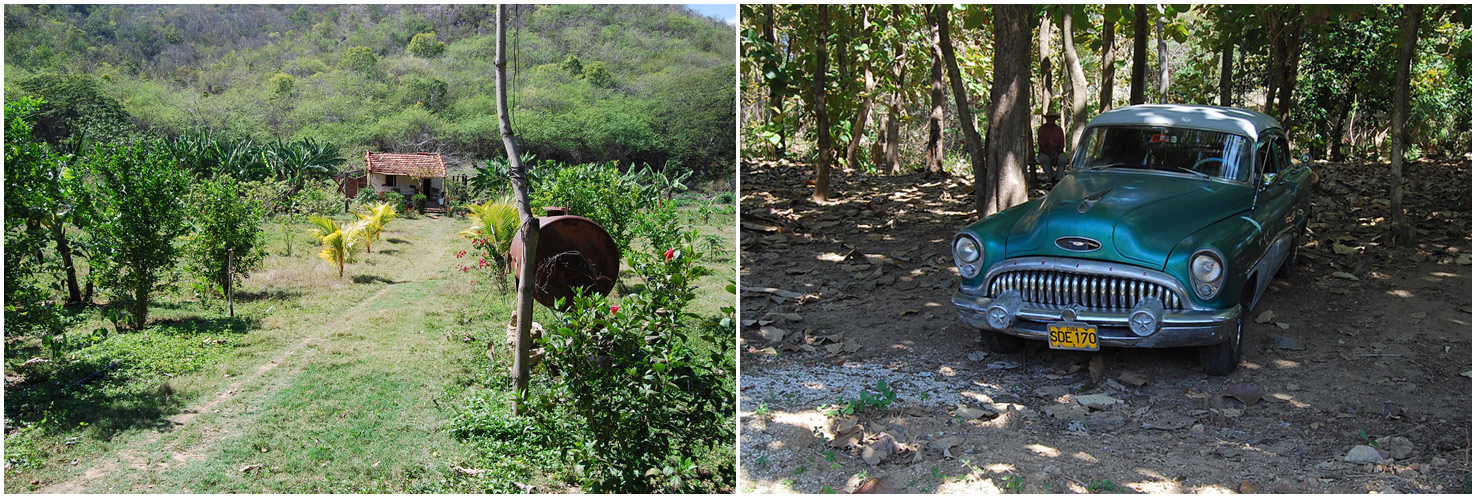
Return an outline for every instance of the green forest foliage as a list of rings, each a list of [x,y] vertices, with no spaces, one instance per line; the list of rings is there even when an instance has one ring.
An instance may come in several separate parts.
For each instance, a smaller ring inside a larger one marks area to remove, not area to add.
[[[99,109],[99,116],[122,119],[139,129],[168,136],[191,134],[203,128],[225,136],[250,138],[259,143],[311,139],[341,145],[346,157],[360,157],[364,151],[439,151],[466,162],[502,155],[494,102],[494,25],[491,5],[355,5],[333,6],[211,5],[128,6],[124,5],[34,6],[6,5],[6,86],[33,92],[37,77],[84,99],[96,94],[116,101],[122,109]],[[733,28],[673,6],[518,6],[513,10],[508,49],[513,123],[523,148],[539,157],[574,163],[602,161],[663,166],[670,161],[712,177],[732,168],[734,151]],[[44,99],[61,110],[71,108],[53,92]],[[37,133],[58,134],[69,130],[46,130],[42,120]]]

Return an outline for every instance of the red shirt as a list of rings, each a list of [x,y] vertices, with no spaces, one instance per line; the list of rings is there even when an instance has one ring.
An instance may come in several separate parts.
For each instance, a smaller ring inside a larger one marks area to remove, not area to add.
[[[1047,155],[1054,155],[1062,153],[1065,148],[1065,140],[1064,133],[1061,127],[1054,123],[1049,122],[1042,125],[1038,130],[1038,144],[1040,152]]]

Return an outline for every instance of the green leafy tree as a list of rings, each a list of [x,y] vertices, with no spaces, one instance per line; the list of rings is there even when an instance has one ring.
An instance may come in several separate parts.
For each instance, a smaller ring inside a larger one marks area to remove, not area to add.
[[[198,286],[218,294],[223,293],[230,282],[240,282],[259,266],[264,256],[262,224],[265,215],[263,207],[251,199],[238,181],[229,175],[197,182],[187,201],[190,207],[188,219],[191,229],[182,246],[186,272],[197,279]],[[233,259],[228,266],[228,254],[233,255]]]
[[[436,57],[442,54],[446,48],[446,44],[437,40],[437,36],[435,32],[424,32],[414,36],[407,47],[407,51],[416,56],[427,59]]]
[[[175,262],[179,249],[175,244],[177,238],[189,232],[183,193],[189,189],[189,178],[160,142],[145,141],[124,145],[101,144],[88,159],[88,165],[97,178],[95,186],[100,217],[92,226],[93,237],[101,249],[94,256],[95,267],[101,274],[100,281],[113,291],[116,301],[124,304],[132,317],[132,326],[139,329],[145,326],[152,293],[164,286],[164,277]]]
[[[403,79],[401,104],[407,106],[420,104],[433,113],[438,113],[446,109],[450,103],[450,94],[446,82],[433,77],[422,77],[408,76]]]
[[[574,54],[567,54],[560,64],[560,67],[571,74],[577,76],[583,75],[583,65],[580,59]]]
[[[286,98],[291,96],[293,91],[295,81],[292,75],[284,73],[277,73],[268,79],[267,83],[275,98]]]
[[[129,115],[117,99],[105,93],[95,78],[84,75],[67,75],[43,74],[21,80],[16,86],[41,99],[35,108],[33,132],[37,139],[56,146],[70,140],[68,150],[77,150],[81,147],[80,140],[109,141],[126,135],[130,127],[128,123]]]
[[[51,291],[45,284],[48,266],[40,256],[51,237],[36,221],[35,216],[46,213],[42,206],[52,205],[57,195],[54,160],[50,148],[32,138],[30,119],[41,102],[33,98],[6,100],[4,114],[6,123],[4,167],[5,171],[5,205],[4,258],[6,271],[4,289],[5,305],[5,337],[33,334],[46,335],[61,332],[61,307],[51,300]]]
[[[338,66],[367,75],[371,75],[377,70],[378,60],[370,49],[364,46],[353,46],[346,50]]]
[[[601,61],[595,61],[584,65],[582,72],[585,79],[592,85],[599,88],[608,88],[612,86],[613,80],[611,73],[606,68],[605,62]]]

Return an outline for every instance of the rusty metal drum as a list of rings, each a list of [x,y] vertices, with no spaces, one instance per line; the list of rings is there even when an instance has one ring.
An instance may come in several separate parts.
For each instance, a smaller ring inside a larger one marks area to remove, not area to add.
[[[584,288],[587,294],[607,295],[612,290],[619,275],[620,250],[608,233],[598,224],[587,218],[568,214],[566,208],[545,208],[550,216],[541,218],[535,258],[534,299],[546,307],[554,308],[557,300],[563,298],[567,305],[573,298],[576,288]],[[515,276],[520,275],[519,267],[525,249],[519,237],[514,239],[509,252],[509,259]]]

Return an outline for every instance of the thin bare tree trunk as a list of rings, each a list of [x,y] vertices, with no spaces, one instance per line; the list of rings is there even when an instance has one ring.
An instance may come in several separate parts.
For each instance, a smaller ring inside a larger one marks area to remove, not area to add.
[[[776,42],[774,19],[773,4],[765,4],[764,9],[763,38],[773,47]],[[766,108],[766,121],[771,122],[782,114],[781,109],[783,105],[782,95],[771,92],[768,96],[768,104]],[[780,142],[775,146],[772,156],[777,159],[785,156],[786,146],[786,134],[781,126],[779,132]]]
[[[1275,115],[1275,100],[1280,92],[1280,87],[1284,80],[1283,72],[1286,68],[1285,63],[1286,52],[1283,46],[1284,42],[1285,20],[1282,6],[1267,6],[1264,12],[1266,26],[1271,56],[1273,61],[1269,68],[1268,85],[1264,101],[1263,112],[1270,115]]]
[[[1229,36],[1223,43],[1221,54],[1221,71],[1219,83],[1219,105],[1224,106],[1232,106],[1232,88],[1231,90],[1233,71],[1233,52],[1234,46]]]
[[[523,261],[519,262],[519,270],[516,304],[516,323],[517,335],[514,362],[515,395],[513,412],[515,416],[523,415],[524,409],[523,404],[528,391],[529,352],[531,345],[530,329],[532,321],[535,266],[533,260],[537,251],[539,219],[532,214],[528,193],[529,189],[526,167],[522,162],[511,125],[507,106],[505,45],[506,5],[500,3],[497,8],[496,47],[495,64],[497,109],[501,136],[510,166],[510,173],[516,196],[516,202],[521,218],[520,236],[524,246]]]
[[[1158,40],[1157,55],[1159,71],[1157,81],[1157,91],[1160,105],[1168,103],[1170,82],[1168,46],[1166,42],[1164,33],[1165,21],[1162,19],[1157,19],[1156,24],[1156,33]]]
[[[1031,6],[1017,4],[992,6],[994,13],[993,28],[995,42],[993,80],[991,95],[988,142],[988,166],[994,189],[987,205],[986,216],[1026,201],[1026,188],[1023,170],[1028,152],[1026,138],[1029,134],[1030,115],[1029,82],[1030,76],[1029,47]]]
[[[829,6],[821,3],[818,7],[817,20],[820,24],[816,30],[816,62],[813,86],[813,99],[817,124],[817,135],[818,157],[816,168],[815,189],[812,196],[813,201],[827,201],[829,194],[829,183],[832,149],[829,118],[827,109],[826,82],[826,73],[828,65],[826,41],[831,22],[829,15]]]
[[[927,148],[925,156],[926,166],[925,170],[928,175],[937,175],[943,173],[944,150],[943,139],[944,105],[943,62],[939,50],[931,50],[930,93],[930,107]],[[940,42],[938,26],[930,22],[930,42],[932,47],[938,47]]]
[[[1138,3],[1135,7],[1135,33],[1133,43],[1133,49],[1131,75],[1132,76],[1130,101],[1131,105],[1141,104],[1145,102],[1147,53],[1148,23],[1146,6]]]
[[[956,105],[959,123],[964,133],[966,145],[971,158],[975,187],[975,207],[979,216],[985,216],[985,201],[988,197],[987,170],[986,155],[975,122],[975,117],[963,84],[950,37],[948,11],[944,6],[931,6],[933,23],[937,28],[939,35],[935,50],[940,52],[940,57],[944,62],[949,74],[950,84]]]
[[[864,96],[856,119],[852,128],[852,136],[846,148],[845,157],[848,167],[856,169],[858,165],[856,154],[868,124],[876,83],[872,70],[870,57],[864,56],[862,63],[864,75]],[[872,40],[873,30],[868,14],[868,6],[864,5],[859,7],[862,21],[864,39]]]
[[[1113,102],[1115,66],[1115,55],[1114,51],[1116,19],[1105,18],[1101,38],[1103,43],[1100,61],[1100,78],[1099,113],[1105,112],[1112,108]]]
[[[1051,109],[1051,103],[1053,99],[1053,80],[1052,63],[1050,59],[1051,49],[1050,41],[1052,33],[1052,24],[1049,12],[1044,11],[1039,20],[1038,27],[1037,46],[1038,68],[1042,77],[1035,82],[1040,108],[1036,115],[1046,115]]]
[[[886,171],[890,174],[897,173],[900,168],[900,133],[899,129],[902,101],[901,89],[904,85],[904,55],[903,46],[895,39],[893,50],[894,56],[892,71],[894,86],[889,98],[889,112],[885,131],[886,139]],[[895,23],[901,22],[900,6],[894,6],[893,11]]]
[[[1071,104],[1070,114],[1067,121],[1069,128],[1067,148],[1069,152],[1075,150],[1082,134],[1086,123],[1088,91],[1087,83],[1074,41],[1073,32],[1072,17],[1076,9],[1081,8],[1073,5],[1064,5],[1061,25],[1065,71],[1071,84],[1070,90]]]
[[[1392,146],[1390,158],[1391,164],[1390,208],[1392,231],[1397,243],[1408,244],[1413,238],[1413,231],[1407,220],[1404,210],[1403,195],[1403,176],[1404,156],[1407,145],[1405,136],[1410,107],[1410,67],[1419,33],[1419,26],[1424,6],[1407,4],[1403,9],[1403,17],[1400,37],[1398,37],[1399,53],[1396,81],[1395,97],[1391,128]]]
[[[1292,108],[1297,79],[1298,66],[1301,53],[1302,37],[1302,21],[1295,22],[1290,19],[1283,46],[1285,52],[1282,76],[1283,80],[1279,90],[1278,112],[1275,116],[1283,123],[1296,126],[1298,124],[1289,121]]]

